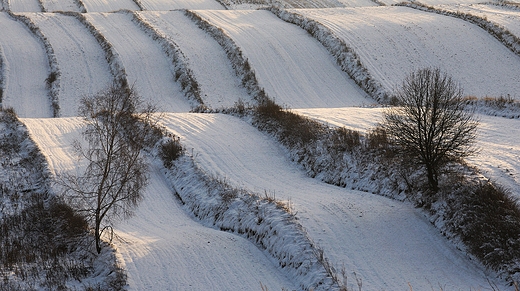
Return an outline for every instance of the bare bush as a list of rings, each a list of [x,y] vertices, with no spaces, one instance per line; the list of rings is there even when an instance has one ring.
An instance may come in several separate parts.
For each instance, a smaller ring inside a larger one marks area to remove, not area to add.
[[[184,149],[180,143],[179,137],[173,136],[162,142],[159,148],[159,156],[163,162],[164,166],[167,168],[171,168],[173,163],[176,159],[182,155]]]
[[[424,166],[427,172],[428,186],[431,191],[437,192],[440,171],[449,163],[458,161],[475,153],[475,149],[472,147],[476,137],[476,130],[478,126],[478,122],[471,111],[466,110],[461,88],[446,74],[437,69],[425,68],[409,74],[396,94],[400,106],[387,109],[383,114],[384,120],[382,125],[391,141],[396,144],[398,153],[416,159],[416,164]]]

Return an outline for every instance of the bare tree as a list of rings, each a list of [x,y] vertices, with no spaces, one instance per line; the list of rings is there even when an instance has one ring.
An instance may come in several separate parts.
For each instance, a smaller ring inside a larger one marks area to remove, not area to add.
[[[474,116],[474,112],[466,108],[461,87],[453,81],[451,77],[437,69],[425,68],[409,74],[395,95],[398,106],[387,109],[384,113],[383,125],[391,141],[397,145],[397,150],[402,154],[410,158],[413,163],[424,166],[427,176],[429,189],[434,192],[438,192],[440,170],[450,162],[459,161],[464,158],[475,153],[474,143],[478,121]]]
[[[96,95],[82,98],[78,113],[84,118],[85,128],[82,134],[87,143],[74,142],[74,148],[79,156],[86,161],[86,167],[82,175],[65,174],[59,177],[58,181],[64,188],[68,198],[81,210],[85,212],[88,220],[94,231],[97,253],[101,251],[101,237],[104,231],[111,228],[111,218],[122,218],[130,216],[133,209],[141,199],[141,194],[148,181],[147,165],[141,154],[143,148],[151,142],[156,132],[152,115],[155,110],[150,106],[143,106],[140,98],[132,88],[122,87],[114,85]]]

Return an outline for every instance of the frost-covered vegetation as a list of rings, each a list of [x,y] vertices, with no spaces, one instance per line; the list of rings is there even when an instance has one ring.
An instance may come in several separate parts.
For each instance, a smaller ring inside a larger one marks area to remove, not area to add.
[[[94,255],[92,247],[93,237],[89,234],[85,220],[82,215],[68,205],[52,192],[51,177],[47,168],[47,162],[29,136],[25,127],[17,118],[12,109],[0,110],[0,155],[1,159],[0,170],[0,276],[0,290],[59,290],[66,289],[89,290],[121,290],[126,283],[126,276],[123,270],[116,264],[113,250],[107,247],[101,256]]]

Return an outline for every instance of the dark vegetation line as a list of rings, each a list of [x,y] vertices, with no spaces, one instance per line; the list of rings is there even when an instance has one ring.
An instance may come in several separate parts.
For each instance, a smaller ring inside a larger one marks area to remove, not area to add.
[[[193,12],[187,11],[187,15],[203,29],[216,39],[225,50],[237,74],[248,91],[260,104],[252,108],[247,108],[242,104],[237,104],[236,109],[229,112],[246,114],[253,117],[252,124],[262,131],[269,133],[288,149],[292,160],[302,165],[308,175],[334,185],[378,194],[400,199],[406,199],[429,212],[431,221],[449,238],[464,243],[467,252],[511,282],[520,280],[520,211],[516,200],[504,189],[488,180],[479,178],[475,170],[463,164],[454,164],[442,175],[440,182],[442,186],[436,195],[429,195],[425,187],[425,173],[419,169],[404,167],[408,163],[398,156],[394,147],[390,142],[383,128],[377,127],[365,134],[343,128],[331,128],[311,119],[292,113],[271,101],[256,81],[252,70],[236,44],[220,29],[212,25]],[[339,63],[359,69],[363,87],[374,96],[380,96],[378,100],[388,100],[389,96],[375,85],[352,51],[351,58],[344,57],[350,51],[346,49]],[[306,30],[311,30],[311,34],[322,35],[319,31],[320,24],[314,23],[308,27],[302,24]],[[353,66],[348,62],[353,62],[358,65]],[[296,20],[298,15],[292,15]],[[301,23],[308,23],[300,19]]]
[[[142,17],[138,12],[132,12],[132,21],[155,41],[159,43],[165,53],[171,61],[174,72],[174,80],[179,83],[183,91],[187,98],[196,104],[191,111],[198,112],[203,112],[209,110],[201,98],[200,87],[192,71],[189,67],[186,57],[172,38],[162,33],[145,20]]]
[[[81,13],[87,13],[87,11],[83,1],[81,0],[73,0],[73,1],[79,9]]]
[[[2,47],[0,47],[0,109],[3,108],[3,100],[5,89],[6,83],[5,79],[7,78],[7,74],[5,66],[6,60],[5,61],[5,56],[3,52]]]
[[[85,290],[121,290],[126,284],[126,274],[116,263],[114,251],[107,247],[103,256],[97,257],[89,250],[93,240],[88,231],[86,220],[72,208],[51,192],[51,177],[46,160],[30,137],[26,128],[18,119],[12,109],[1,109],[0,114],[0,123],[3,129],[0,135],[0,286],[1,291],[35,290],[41,288],[52,290],[66,290],[71,282],[82,285]]]
[[[356,83],[361,88],[371,97],[381,103],[387,103],[390,101],[388,92],[386,92],[382,85],[374,79],[366,68],[362,63],[356,52],[346,44],[343,40],[338,37],[328,28],[317,21],[308,18],[298,13],[294,10],[290,11],[273,7],[267,8],[280,19],[298,26],[305,30],[322,44],[334,58],[341,70],[348,74]]]
[[[217,41],[224,50],[233,68],[241,82],[241,84],[246,90],[250,96],[259,103],[267,102],[269,98],[262,87],[259,86],[256,76],[247,58],[243,54],[241,50],[235,42],[220,28],[213,25],[208,21],[204,19],[195,12],[188,10],[183,10],[186,16],[197,24],[199,28],[206,32]]]
[[[75,12],[61,12],[65,15],[74,17],[80,21],[88,30],[94,37],[101,47],[105,54],[105,58],[108,64],[115,83],[116,84],[122,87],[128,87],[128,82],[126,72],[122,61],[118,53],[113,46],[97,28],[92,24],[88,21],[84,14]]]
[[[167,175],[174,186],[177,197],[181,202],[186,210],[190,212],[204,225],[224,231],[231,232],[247,239],[266,252],[278,263],[278,267],[288,273],[302,290],[347,290],[339,285],[338,273],[325,257],[322,250],[310,239],[292,211],[289,203],[277,201],[273,195],[266,194],[261,196],[244,189],[237,189],[217,177],[212,177],[196,166],[194,159],[183,152],[176,161],[163,157],[169,155],[161,154],[168,170]]]
[[[433,196],[427,189],[426,173],[422,169],[406,166],[410,164],[404,157],[398,155],[395,147],[388,139],[384,128],[377,127],[365,134],[343,128],[330,128],[318,122],[291,112],[280,107],[271,101],[248,111],[253,117],[252,124],[260,130],[268,133],[277,139],[288,151],[291,159],[301,165],[309,176],[317,178],[327,183],[342,187],[364,191],[395,198],[409,200],[429,213],[430,220],[442,233],[453,241],[461,241],[469,254],[475,257],[486,266],[498,272],[502,277],[511,282],[520,281],[520,211],[517,199],[513,198],[510,192],[499,185],[479,176],[477,170],[462,164],[454,163],[440,176],[440,190]]]
[[[8,13],[10,17],[24,24],[43,45],[47,56],[50,69],[49,75],[45,81],[48,90],[51,103],[52,113],[53,111],[53,117],[60,117],[60,112],[59,99],[60,77],[61,75],[56,57],[52,46],[48,40],[38,27],[34,23],[31,19],[24,15],[16,14],[9,11]]]

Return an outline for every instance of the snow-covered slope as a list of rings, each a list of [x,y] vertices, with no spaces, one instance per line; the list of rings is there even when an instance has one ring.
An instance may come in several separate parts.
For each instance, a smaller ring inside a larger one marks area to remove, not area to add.
[[[98,43],[89,31],[75,17],[54,13],[25,13],[40,29],[51,44],[53,48],[61,74],[60,79],[60,87],[58,93],[58,100],[60,107],[60,114],[65,117],[70,116],[76,116],[80,98],[97,93],[112,83],[113,79],[103,51]]]
[[[520,90],[520,59],[499,42],[482,29],[465,21],[432,13],[423,12],[403,7],[368,7],[370,8],[316,9],[295,11],[327,26],[360,56],[361,61],[376,80],[390,91],[402,83],[404,76],[414,70],[425,67],[437,67],[449,73],[464,89],[465,94],[479,97],[490,96],[498,97],[510,94],[514,97]]]
[[[2,107],[13,107],[19,116],[24,117],[52,117],[51,103],[45,84],[45,80],[48,76],[49,72],[49,67],[43,46],[31,33],[23,24],[12,19],[4,12],[0,12],[0,45],[2,49],[4,69],[0,73],[5,72],[5,76],[2,76],[5,89],[3,94]]]
[[[227,233],[203,227],[186,214],[174,197],[173,191],[157,164],[151,164],[150,182],[143,194],[144,198],[133,217],[126,221],[116,224],[114,244],[120,256],[121,262],[127,271],[130,290],[260,290],[260,282],[270,290],[295,289],[293,283],[254,245],[243,238]],[[23,119],[32,137],[42,150],[48,161],[52,172],[75,171],[77,163],[73,154],[71,144],[74,139],[81,139],[81,118],[59,118],[57,119]]]
[[[172,40],[177,45],[187,58],[189,67],[192,70],[201,90],[201,97],[205,104],[211,108],[232,107],[240,98],[245,102],[251,102],[250,97],[241,86],[222,47],[211,37],[199,28],[180,11],[162,11],[160,12],[139,12],[139,15],[148,23]]]
[[[251,64],[256,74],[260,86],[264,88],[267,94],[279,104],[294,108],[358,106],[367,103],[373,103],[373,100],[365,98],[365,94],[360,89],[346,74],[341,71],[327,51],[314,39],[303,30],[293,25],[283,22],[267,11],[211,11],[194,11],[199,15],[219,27],[235,41]]]
[[[171,112],[186,112],[190,110],[190,105],[181,90],[180,85],[175,82],[171,66],[171,62],[162,50],[159,44],[141,30],[136,24],[132,22],[132,16],[126,13],[90,13],[85,16],[108,40],[113,46],[120,56],[124,66],[129,84],[142,96],[144,101],[149,102],[156,105],[160,111]]]
[[[87,12],[108,12],[117,11],[122,9],[133,10],[140,10],[138,5],[132,0],[82,0]]]
[[[215,0],[177,0],[173,1],[169,0],[141,0],[142,5],[144,10],[159,11],[165,11],[177,9],[224,9],[224,7]]]
[[[462,13],[466,13],[482,17],[494,23],[501,25],[507,29],[516,36],[520,38],[520,9],[514,9],[510,7],[504,6],[500,6],[489,4],[450,4],[446,5],[439,5],[436,7],[443,9],[451,11],[457,11]]]
[[[12,12],[41,12],[42,8],[38,0],[9,0],[8,3],[9,3],[9,7]]]
[[[483,115],[478,115],[480,122],[478,132],[476,145],[480,152],[475,156],[468,159],[469,164],[477,167],[485,177],[504,186],[511,191],[514,196],[520,198],[520,146],[517,139],[520,135],[520,120],[507,118]],[[333,126],[343,126],[350,129],[357,130],[361,132],[365,132],[382,120],[381,108],[325,108],[321,109],[306,109],[294,110],[298,113]]]
[[[273,141],[240,119],[225,115],[181,114],[167,114],[164,119],[164,125],[179,136],[189,151],[193,151],[196,163],[208,172],[235,185],[262,193],[266,192],[283,200],[290,200],[300,222],[307,230],[310,237],[322,248],[337,268],[344,266],[348,276],[354,278],[353,272],[363,280],[363,288],[367,290],[407,290],[409,281],[414,290],[426,290],[441,285],[446,290],[458,289],[483,288],[488,285],[485,272],[461,253],[436,230],[419,211],[410,205],[373,194],[348,190],[328,185],[307,177],[294,165],[285,160],[283,150]]]
[[[77,5],[78,1],[74,0],[42,0],[43,7],[44,7],[46,12],[65,11],[81,12],[80,7]]]

